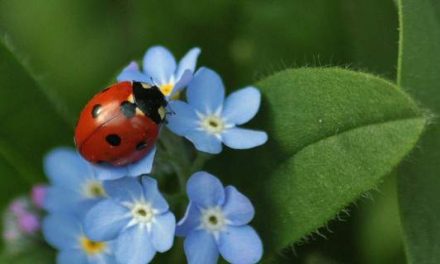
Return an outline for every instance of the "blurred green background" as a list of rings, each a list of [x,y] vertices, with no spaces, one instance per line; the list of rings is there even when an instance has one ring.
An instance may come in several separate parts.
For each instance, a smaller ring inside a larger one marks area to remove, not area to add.
[[[160,1],[144,0],[96,0],[92,1],[54,0],[0,0],[0,34],[6,37],[54,98],[58,99],[63,112],[73,127],[80,110],[95,92],[102,89],[115,74],[132,59],[140,58],[149,46],[159,44],[166,45],[178,58],[194,45],[203,48],[199,64],[208,66],[221,73],[227,86],[232,89],[252,83],[269,74],[288,67],[337,65],[370,72],[393,80],[396,74],[398,31],[397,10],[393,0],[258,0],[251,1],[235,0],[209,1],[196,0],[190,1],[164,0]],[[393,180],[390,176],[380,190],[371,193],[375,200],[363,199],[350,208],[350,216],[342,215],[320,231],[301,245],[296,245],[280,254],[279,262],[289,263],[402,263],[403,259],[400,236],[400,231]]]

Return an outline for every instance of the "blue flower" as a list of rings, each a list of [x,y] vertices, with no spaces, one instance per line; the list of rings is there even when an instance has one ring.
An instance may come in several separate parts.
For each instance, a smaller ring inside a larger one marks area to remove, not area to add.
[[[48,177],[51,184],[48,188],[46,196],[44,200],[44,208],[50,212],[82,212],[94,204],[105,196],[105,192],[101,180],[96,177],[96,173],[92,166],[86,161],[75,151],[69,148],[57,148],[50,152],[44,159],[44,166],[45,172]]]
[[[113,180],[124,177],[128,176],[129,177],[137,177],[141,175],[151,173],[157,148],[153,146],[153,149],[144,157],[140,160],[134,163],[123,166],[99,165],[95,164],[91,166],[94,168],[95,172],[97,178],[103,180]]]
[[[102,181],[105,180],[119,178],[125,176],[137,176],[151,172],[155,148],[144,158],[139,162],[123,167],[101,166],[90,164],[80,156],[77,152],[70,148],[58,148],[51,151],[44,159],[44,166],[45,172],[49,179],[51,184],[48,188],[46,196],[44,200],[44,208],[51,212],[57,212],[61,211],[66,212],[81,212],[92,206],[107,195],[103,187]]]
[[[192,48],[181,60],[178,64],[170,51],[164,47],[160,46],[155,46],[148,49],[143,59],[143,72],[140,71],[139,66],[136,62],[131,62],[122,72],[117,78],[118,81],[138,81],[148,83],[152,83],[160,88],[160,89],[165,96],[169,97],[175,94],[181,90],[191,81],[196,65],[197,59],[200,53],[200,48]]]
[[[92,207],[85,217],[84,226],[84,231],[90,238],[101,241],[111,240],[116,239],[115,257],[120,263],[135,264],[142,264],[150,262],[157,252],[164,252],[170,249],[174,241],[175,227],[175,217],[169,210],[169,206],[159,191],[156,180],[147,176],[143,176],[139,178],[131,178],[127,177],[117,180],[104,182],[105,189],[109,197]]]
[[[82,231],[81,221],[74,215],[63,213],[55,213],[47,216],[43,222],[43,233],[45,238],[48,243],[59,251],[57,258],[57,264],[116,264],[116,262],[113,255],[112,255],[114,242],[110,241],[106,242],[101,242],[90,240]]]
[[[185,237],[184,246],[186,256],[189,264],[207,264],[216,263],[220,254],[227,262],[238,264],[249,264],[256,263],[261,259],[263,251],[261,240],[255,230],[247,224],[254,218],[254,209],[249,199],[242,194],[235,188],[231,186],[224,188],[221,182],[214,176],[206,172],[197,172],[188,180],[187,187],[187,191],[190,201],[188,208],[184,217],[178,224],[176,231],[176,235]]]
[[[217,73],[207,68],[201,68],[195,75],[188,87],[187,92],[188,103],[180,101],[171,101],[169,105],[170,111],[176,114],[167,116],[168,122],[168,128],[178,135],[183,136],[192,142],[198,150],[209,153],[216,154],[222,152],[222,142],[228,147],[236,149],[246,149],[255,147],[264,144],[267,140],[267,134],[264,132],[240,128],[236,126],[249,122],[256,114],[260,106],[261,94],[255,87],[247,87],[233,93],[224,101],[225,93],[224,86],[220,77]]]

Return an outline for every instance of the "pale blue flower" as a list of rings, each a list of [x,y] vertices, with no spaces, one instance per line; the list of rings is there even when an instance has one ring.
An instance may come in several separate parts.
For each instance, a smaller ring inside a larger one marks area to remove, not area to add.
[[[139,66],[136,62],[131,62],[121,73],[117,78],[118,81],[137,81],[147,83],[151,83],[157,86],[165,96],[170,97],[180,91],[191,81],[196,65],[197,59],[200,53],[200,48],[193,48],[177,63],[175,58],[169,50],[162,46],[155,46],[148,49],[143,58],[143,72],[140,71]]]
[[[116,258],[120,263],[133,264],[144,264],[150,262],[157,252],[164,252],[170,249],[173,245],[175,230],[175,217],[169,210],[169,206],[159,191],[156,180],[147,176],[143,176],[138,178],[131,178],[127,177],[117,180],[104,182],[105,189],[109,197],[92,207],[85,217],[84,226],[85,232],[90,238],[103,241],[116,239],[116,245],[115,252]]]
[[[222,152],[222,143],[231,148],[236,149],[249,149],[264,144],[268,138],[265,132],[239,128],[238,126],[246,123],[252,119],[258,111],[260,106],[261,95],[258,89],[250,86],[239,90],[231,94],[225,99],[225,89],[222,81],[219,75],[215,72],[207,68],[201,68],[195,75],[188,87],[187,92],[188,103],[180,101],[171,101],[169,105],[170,111],[176,113],[167,116],[168,124],[168,128],[178,135],[183,136],[192,142],[198,150],[209,153],[216,154]]]
[[[77,216],[65,213],[53,213],[55,214],[50,214],[43,220],[43,234],[47,242],[59,251],[57,257],[57,264],[116,264],[113,254],[114,241],[100,242],[91,240],[83,233],[81,222]]]
[[[85,160],[74,150],[70,148],[56,148],[46,155],[44,159],[44,170],[51,184],[47,189],[47,193],[44,199],[44,208],[51,212],[67,211],[72,212],[79,212],[87,209],[106,196],[102,182],[103,180],[114,179],[126,176],[130,176],[134,177],[151,172],[153,160],[155,152],[155,148],[144,158],[137,162],[124,167],[104,166],[93,165]]]
[[[254,208],[249,199],[232,186],[223,187],[222,183],[214,176],[206,172],[197,172],[188,180],[187,187],[187,191],[190,202],[184,217],[178,224],[176,231],[176,235],[185,237],[184,246],[186,256],[189,264],[216,264],[220,254],[226,261],[236,264],[250,264],[257,263],[261,259],[263,252],[262,242],[255,230],[247,224],[254,218]]]
[[[44,157],[44,170],[49,179],[50,185],[47,190],[43,205],[45,209],[51,212],[70,212],[77,213],[85,210],[94,204],[105,196],[105,192],[101,180],[96,177],[96,172],[90,164],[85,160],[74,150],[70,148],[58,148],[53,150]]]

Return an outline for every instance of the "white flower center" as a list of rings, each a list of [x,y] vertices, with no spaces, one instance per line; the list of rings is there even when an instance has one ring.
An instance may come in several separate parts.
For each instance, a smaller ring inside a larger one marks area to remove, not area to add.
[[[102,182],[94,180],[90,180],[83,185],[83,192],[86,197],[91,198],[97,198],[106,196],[106,193],[104,187],[103,188]]]
[[[132,216],[135,221],[139,224],[147,224],[151,223],[155,215],[155,211],[149,203],[140,202],[133,204],[131,211]]]
[[[201,120],[200,124],[202,129],[211,134],[215,134],[216,135],[220,134],[225,130],[226,126],[225,122],[224,121],[221,117],[214,115],[209,115],[201,118]]]
[[[227,224],[227,220],[224,215],[222,211],[219,207],[214,207],[216,208],[210,208],[202,211],[201,218],[201,224],[202,228],[208,231],[213,232],[218,232],[223,230]]]

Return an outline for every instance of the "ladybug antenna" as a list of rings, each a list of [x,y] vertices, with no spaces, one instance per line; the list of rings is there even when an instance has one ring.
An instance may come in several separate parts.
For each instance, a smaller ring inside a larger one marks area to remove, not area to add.
[[[153,77],[150,76],[150,81],[153,86],[157,86],[156,85],[154,81]]]
[[[166,115],[175,115],[176,114],[175,111],[174,112],[169,104],[166,109],[167,111],[166,110]]]

